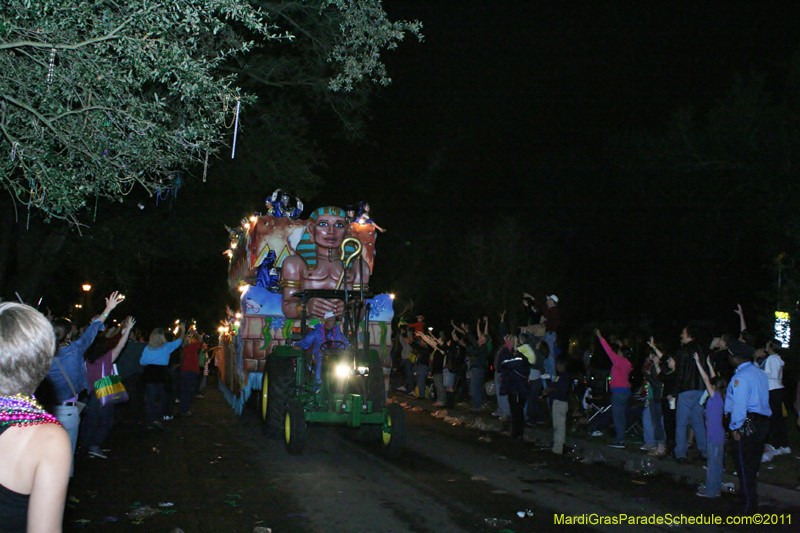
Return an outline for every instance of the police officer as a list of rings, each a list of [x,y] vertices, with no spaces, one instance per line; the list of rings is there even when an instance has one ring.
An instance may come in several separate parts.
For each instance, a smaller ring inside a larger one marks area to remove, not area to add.
[[[733,454],[740,482],[740,496],[744,504],[744,514],[756,513],[758,507],[757,484],[757,473],[760,465],[766,438],[769,431],[771,410],[769,404],[769,389],[767,375],[753,363],[754,349],[739,341],[734,341],[728,344],[730,364],[736,369],[727,389],[724,408],[725,413],[730,415],[729,427],[733,437]]]

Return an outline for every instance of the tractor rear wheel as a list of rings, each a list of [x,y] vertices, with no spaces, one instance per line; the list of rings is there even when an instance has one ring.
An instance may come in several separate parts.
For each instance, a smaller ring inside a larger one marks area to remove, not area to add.
[[[295,378],[292,358],[272,356],[267,359],[266,368],[263,377],[260,411],[260,416],[266,424],[266,432],[268,436],[277,438],[282,434],[284,415]]]
[[[397,458],[403,451],[406,439],[406,420],[404,408],[396,403],[392,403],[387,406],[382,433],[382,443],[385,453],[391,458]]]
[[[291,400],[288,404],[285,413],[284,426],[285,442],[288,453],[295,455],[299,455],[303,453],[307,438],[307,429],[304,411],[302,404],[297,400]]]

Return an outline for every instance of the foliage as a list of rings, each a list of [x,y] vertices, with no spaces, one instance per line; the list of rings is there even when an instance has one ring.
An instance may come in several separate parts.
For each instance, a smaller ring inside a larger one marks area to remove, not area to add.
[[[266,38],[276,38],[259,13],[242,0],[204,0],[111,2],[97,0],[43,1],[12,0],[3,4],[0,51],[2,134],[10,157],[1,160],[4,183],[19,202],[40,209],[52,217],[69,218],[85,204],[88,196],[123,197],[136,182],[153,192],[180,166],[200,162],[220,148],[222,134],[241,95],[230,77],[215,76],[214,69],[230,55],[245,52],[253,45],[233,32],[232,23],[240,24]]]
[[[355,84],[367,77],[372,81],[387,86],[391,81],[380,58],[382,49],[393,50],[408,31],[420,37],[421,24],[419,22],[389,21],[380,0],[363,1],[359,0],[327,0],[322,3],[323,8],[336,7],[341,14],[340,28],[343,38],[332,50],[331,60],[342,64],[342,71],[330,81],[329,85],[332,90],[351,91]]]
[[[244,0],[134,0],[120,3],[112,0],[10,0],[0,5],[0,149],[8,156],[0,158],[0,180],[17,202],[42,211],[47,218],[66,218],[73,222],[90,197],[121,199],[138,184],[151,194],[172,183],[177,173],[201,164],[206,170],[210,158],[222,148],[234,125],[236,105],[254,102],[237,87],[235,77],[221,68],[257,45],[291,41],[305,29],[284,19],[286,30],[279,30],[261,9]],[[393,48],[405,30],[419,32],[416,23],[389,23],[378,0],[333,0],[314,3],[267,2],[264,7],[313,6],[322,17],[337,14],[340,36],[326,47],[325,60],[339,65],[338,73],[331,73],[328,87],[346,92],[364,78],[385,84],[389,81],[379,57],[380,48]]]
[[[274,110],[291,99],[298,105],[318,111],[331,111],[352,138],[362,134],[367,104],[376,87],[386,86],[391,82],[381,58],[381,51],[394,49],[408,32],[421,40],[421,24],[416,21],[390,21],[382,8],[382,2],[374,0],[308,0],[300,2],[291,0],[252,0],[280,26],[292,32],[295,37],[289,47],[280,41],[267,42],[249,54],[233,58],[223,68],[238,74],[245,89],[259,96],[257,113],[276,114]]]

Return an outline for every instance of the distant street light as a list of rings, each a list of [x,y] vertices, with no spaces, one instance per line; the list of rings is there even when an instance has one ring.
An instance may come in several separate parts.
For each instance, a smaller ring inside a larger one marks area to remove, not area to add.
[[[78,307],[82,309],[81,316],[81,320],[84,321],[88,319],[88,315],[90,306],[90,292],[92,289],[92,285],[88,283],[84,283],[81,287],[84,292],[82,300],[82,305]]]

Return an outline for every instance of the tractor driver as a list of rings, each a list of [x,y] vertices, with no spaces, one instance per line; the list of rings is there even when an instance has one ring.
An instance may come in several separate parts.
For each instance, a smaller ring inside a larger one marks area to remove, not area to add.
[[[344,349],[349,347],[349,343],[337,323],[337,317],[330,311],[324,315],[324,322],[318,325],[301,340],[295,344],[303,350],[310,350],[314,357],[315,365],[315,376],[317,384],[321,382],[322,368],[322,351],[329,348],[338,349]]]
[[[349,226],[346,221],[345,212],[339,207],[320,207],[311,214],[304,233],[296,248],[297,253],[285,259],[282,265],[282,279],[281,283],[283,288],[282,309],[286,318],[300,318],[302,311],[301,300],[292,294],[307,289],[336,289],[344,270],[344,264],[340,257],[343,240],[349,235]],[[322,318],[330,313],[338,317],[344,313],[344,303],[337,299],[310,298],[307,302],[308,317]],[[355,261],[347,273],[342,289],[358,289],[363,282],[365,291],[370,272],[368,265],[359,257]]]

